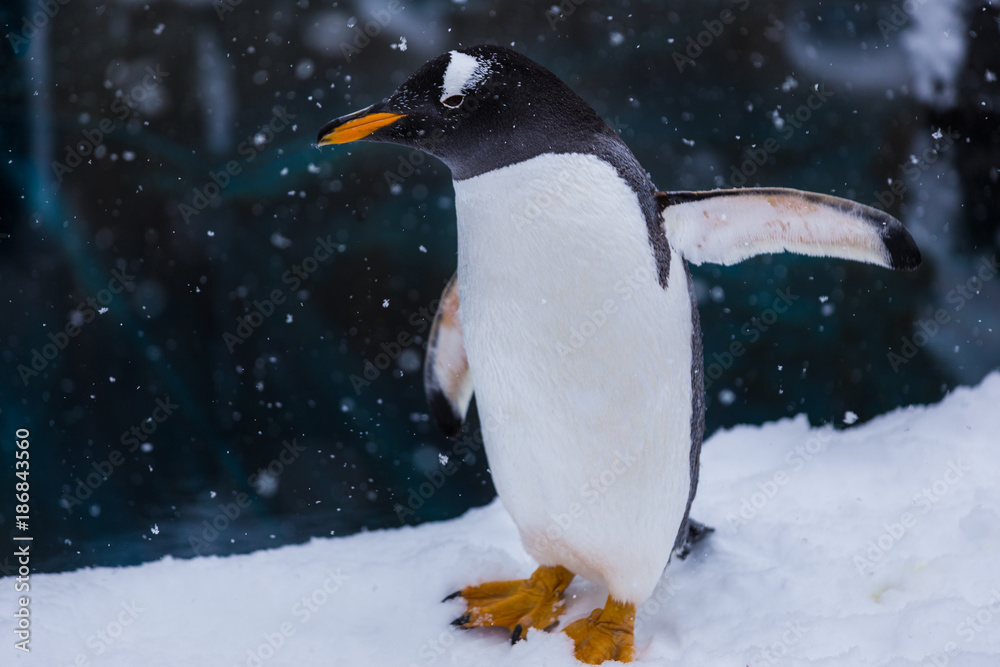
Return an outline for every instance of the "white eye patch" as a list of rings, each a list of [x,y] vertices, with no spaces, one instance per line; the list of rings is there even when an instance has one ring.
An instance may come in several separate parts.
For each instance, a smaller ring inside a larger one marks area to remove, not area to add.
[[[466,54],[453,50],[450,54],[450,60],[443,79],[441,100],[458,95],[463,95],[465,90],[473,87],[485,78],[488,72],[488,64]]]

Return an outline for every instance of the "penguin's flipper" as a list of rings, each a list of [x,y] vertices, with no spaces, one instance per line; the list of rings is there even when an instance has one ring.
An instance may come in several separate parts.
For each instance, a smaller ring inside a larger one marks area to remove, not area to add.
[[[444,289],[431,328],[424,369],[424,381],[426,394],[433,416],[446,435],[453,437],[460,433],[473,392],[473,387],[464,345],[463,334],[459,318],[459,301],[455,274]]]
[[[883,211],[833,196],[780,188],[746,188],[696,192],[660,192],[656,193],[668,242],[693,264],[712,263],[731,265],[758,254],[788,252],[814,256],[835,257],[875,264],[887,268],[910,270],[921,264],[921,255],[913,239],[899,221]]]

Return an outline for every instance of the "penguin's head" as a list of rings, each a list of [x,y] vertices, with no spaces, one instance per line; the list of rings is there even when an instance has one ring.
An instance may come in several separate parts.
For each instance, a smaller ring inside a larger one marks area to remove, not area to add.
[[[501,46],[482,45],[448,52],[427,62],[390,96],[381,102],[329,122],[319,132],[317,145],[340,144],[359,140],[392,143],[419,149],[437,157],[447,164],[457,179],[466,178],[489,169],[521,161],[545,152],[568,152],[590,144],[596,134],[615,136],[592,108],[549,71],[521,54]]]

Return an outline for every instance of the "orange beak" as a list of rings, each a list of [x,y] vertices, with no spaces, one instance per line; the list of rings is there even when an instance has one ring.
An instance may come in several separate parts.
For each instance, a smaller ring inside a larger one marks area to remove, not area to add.
[[[399,114],[383,112],[369,113],[369,108],[341,117],[330,122],[323,127],[318,136],[317,142],[318,146],[347,143],[365,138],[377,130],[391,124],[404,117],[406,114]]]

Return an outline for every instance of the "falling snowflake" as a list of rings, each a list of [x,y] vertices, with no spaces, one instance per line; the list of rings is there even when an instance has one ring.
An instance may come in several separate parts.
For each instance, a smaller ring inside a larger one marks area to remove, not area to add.
[[[271,244],[280,249],[284,249],[289,247],[292,245],[292,241],[276,230],[271,235],[269,239]]]

